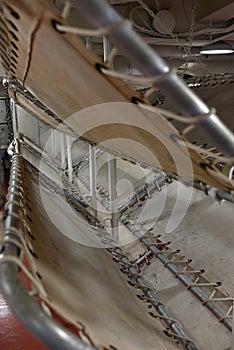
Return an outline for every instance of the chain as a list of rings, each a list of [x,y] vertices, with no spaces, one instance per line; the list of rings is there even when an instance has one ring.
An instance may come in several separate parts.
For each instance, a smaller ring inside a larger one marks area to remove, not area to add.
[[[190,59],[191,50],[193,37],[195,21],[195,16],[196,0],[193,0],[192,5],[191,16],[189,32],[188,41],[186,48],[186,55],[187,53],[186,60],[184,70],[184,75],[188,69],[188,66]]]
[[[136,0],[149,14],[153,19],[155,15],[154,13],[143,0]]]

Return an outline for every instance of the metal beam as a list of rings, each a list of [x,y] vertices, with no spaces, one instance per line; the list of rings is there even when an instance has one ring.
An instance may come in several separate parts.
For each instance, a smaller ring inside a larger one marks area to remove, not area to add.
[[[158,77],[170,71],[169,67],[163,59],[150,47],[145,43],[142,39],[130,26],[126,25],[114,30],[107,36],[111,43],[117,47],[125,56],[129,58],[132,64],[136,66],[143,74],[149,77],[154,76]],[[170,97],[174,104],[183,114],[195,117],[209,113],[209,108],[194,92],[190,90],[178,76],[175,72],[174,74],[170,74],[155,85],[165,94]],[[111,27],[123,21],[123,17],[116,12],[114,8],[109,5],[107,1],[103,0],[70,0],[71,4],[79,10],[86,18],[91,23],[98,28]],[[210,141],[215,146],[226,155],[234,156],[234,135],[221,121],[216,114],[212,114],[209,118],[199,123],[199,127]]]

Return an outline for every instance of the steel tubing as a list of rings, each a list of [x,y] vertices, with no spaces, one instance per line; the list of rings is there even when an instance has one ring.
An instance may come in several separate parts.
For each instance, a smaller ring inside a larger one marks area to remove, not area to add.
[[[155,76],[159,77],[171,70],[166,62],[148,45],[144,41],[129,25],[124,25],[113,31],[107,36],[111,43],[115,46],[144,74],[149,77]],[[209,113],[209,107],[190,89],[186,85],[177,75],[177,73],[167,75],[165,79],[158,80],[155,84],[162,92],[171,98],[175,105],[183,114],[195,117]],[[70,0],[70,3],[79,10],[90,23],[98,28],[108,27],[112,27],[119,23],[123,22],[123,17],[116,12],[114,8],[109,5],[107,1],[103,0]],[[209,118],[199,123],[198,127],[203,131],[212,144],[225,154],[230,156],[234,156],[234,135],[222,122],[216,114],[212,114]]]
[[[144,238],[140,230],[136,229],[135,226],[130,223],[129,224],[127,219],[122,219],[123,224],[140,240],[163,264],[166,264],[167,268],[175,275],[177,275],[177,277],[187,288],[194,283],[187,275],[183,274],[183,272],[179,273],[179,272],[175,264],[168,259],[155,245],[152,244],[148,238]],[[206,302],[205,305],[220,321],[222,318],[222,323],[232,332],[232,319],[225,318],[225,312],[218,306],[212,301],[207,301],[208,297],[199,287],[195,286],[191,286],[190,291],[202,302]]]
[[[46,314],[35,300],[28,293],[19,276],[19,271],[18,267],[15,263],[8,261],[1,262],[1,258],[9,256],[18,257],[20,252],[18,247],[11,242],[6,241],[3,245],[0,255],[0,289],[8,303],[17,317],[29,330],[33,335],[51,349],[72,350],[95,350],[95,348],[82,341],[76,336],[63,327],[57,322]],[[8,195],[7,214],[5,224],[4,238],[11,237],[20,242],[20,237],[19,228],[22,219],[20,215],[22,195],[21,178],[21,156],[15,153],[12,158],[10,179]]]
[[[145,281],[143,277],[136,277],[136,282],[141,286],[144,293],[147,298],[149,298],[152,305],[158,314],[165,317],[164,321],[167,326],[174,334],[179,336],[177,340],[184,349],[189,350],[196,350],[197,348],[195,344],[191,341],[187,339],[189,339],[182,328],[179,322],[175,321],[174,319],[165,306],[165,305],[160,302],[157,298],[156,294],[147,286]],[[139,276],[138,270],[133,266],[129,266],[130,261],[127,257],[122,254],[122,250],[119,248],[115,248],[114,251],[119,257],[118,259],[128,267],[128,271],[134,276]]]

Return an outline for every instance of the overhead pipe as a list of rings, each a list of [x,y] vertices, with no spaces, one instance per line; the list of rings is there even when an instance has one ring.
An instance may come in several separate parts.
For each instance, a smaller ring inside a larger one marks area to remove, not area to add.
[[[152,48],[148,46],[140,36],[135,32],[131,26],[126,25],[117,27],[113,30],[107,36],[111,43],[115,46],[147,77],[163,77],[154,84],[165,94],[173,100],[175,106],[185,115],[197,117],[209,113],[209,108],[193,91],[189,89],[183,81],[179,78],[175,72],[172,72],[165,77],[162,76],[170,72],[170,68],[166,63]],[[98,28],[108,27],[112,27],[124,21],[122,16],[116,12],[114,8],[108,4],[107,0],[70,0],[70,3],[80,11],[90,23]],[[234,135],[223,123],[214,112],[209,118],[200,122],[197,127],[199,127],[218,149],[228,156],[234,156]]]

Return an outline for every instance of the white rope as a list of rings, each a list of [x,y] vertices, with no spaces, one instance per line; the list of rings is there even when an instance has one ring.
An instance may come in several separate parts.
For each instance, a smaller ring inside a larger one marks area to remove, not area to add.
[[[100,69],[103,74],[111,76],[117,78],[135,83],[148,85],[149,84],[155,84],[160,83],[165,80],[172,75],[176,74],[176,69],[174,68],[170,69],[169,71],[164,73],[157,76],[152,77],[136,76],[132,75],[124,74],[111,70],[109,70],[103,67],[100,68]]]
[[[18,219],[22,218],[19,216],[21,215],[19,215],[14,212],[10,212],[6,215],[8,216],[12,216]]]
[[[90,336],[87,331],[86,327],[84,326],[82,322],[78,321],[75,321],[68,315],[57,305],[54,304],[48,297],[44,296],[40,296],[40,298],[42,302],[41,304],[43,308],[43,304],[49,309],[44,311],[48,312],[49,311],[51,313],[50,309],[51,310],[52,310],[58,315],[65,321],[70,325],[76,328],[78,332],[79,336],[81,336],[82,335],[84,339],[88,344],[93,345],[93,342]],[[98,347],[97,350],[99,349]]]
[[[8,187],[8,192],[6,198],[8,201],[10,196],[10,195],[15,194],[21,198],[22,198],[22,194],[20,189],[20,191],[11,190],[10,191]]]
[[[13,184],[15,185],[10,185],[8,188],[8,192],[11,193],[19,193],[17,192],[22,191],[22,185],[21,185]],[[15,189],[16,188],[20,191],[16,191]]]
[[[71,5],[69,1],[67,1],[64,6],[61,16],[63,19],[67,19],[70,13]]]
[[[218,182],[224,184],[222,185],[227,186],[227,184],[231,185],[234,190],[234,181],[231,180],[221,173],[219,172],[217,172],[209,168],[209,166],[207,166],[206,170],[212,177],[216,178]]]
[[[55,24],[56,28],[58,31],[70,34],[74,34],[78,35],[83,36],[100,37],[107,36],[120,29],[125,26],[131,26],[131,22],[128,20],[124,20],[112,26],[104,28],[94,30],[92,29],[86,29],[70,26],[62,25],[58,23]]]
[[[192,131],[195,127],[195,125],[191,125],[193,124],[189,125],[185,128],[182,130],[181,134],[184,135],[185,135]]]
[[[43,296],[41,299],[47,306],[53,310],[67,322],[71,325],[75,327],[80,331],[84,330],[80,327],[79,323],[76,322],[66,315],[58,306],[53,304],[53,302],[49,299],[47,297]]]
[[[19,239],[22,240],[22,237],[20,236],[21,234],[20,230],[15,227],[9,226],[6,228],[5,229],[4,234],[11,235],[13,234],[19,236]]]
[[[213,108],[211,108],[209,112],[205,114],[195,117],[190,117],[180,116],[170,111],[157,107],[155,107],[141,103],[140,102],[136,104],[141,107],[150,111],[159,113],[159,114],[171,119],[184,123],[189,124],[197,124],[207,119],[211,116],[216,113],[216,110]]]
[[[181,140],[180,141],[179,139],[175,141],[182,144],[182,145],[186,145],[186,147],[192,150],[194,150],[198,153],[202,155],[205,154],[210,157],[214,158],[220,161],[221,162],[229,163],[233,163],[234,161],[234,157],[228,157],[220,156],[220,153],[215,153],[210,150],[207,150],[199,147],[188,142]]]
[[[188,117],[180,116],[170,111],[162,109],[158,107],[154,107],[141,103],[136,104],[141,107],[150,111],[157,112],[165,117],[170,118],[174,120],[188,124],[190,124],[188,127],[183,130],[182,134],[184,134],[191,130],[197,124],[207,119],[213,115],[216,114],[216,110],[212,107],[209,112],[205,114],[195,117]],[[234,157],[225,157],[220,155],[220,153],[216,153],[212,152],[212,149],[207,150],[194,145],[188,142],[177,140],[177,142],[181,142],[182,144],[187,146],[190,149],[192,149],[202,155],[205,154],[210,157],[212,157],[222,162],[229,163],[233,163],[234,161]]]
[[[24,247],[22,243],[21,243],[17,240],[13,238],[8,238],[10,237],[6,238],[6,237],[2,240],[1,244],[3,245],[7,243],[10,243],[14,245],[18,248],[22,250],[23,250]]]
[[[20,258],[10,255],[0,256],[0,264],[7,263],[12,263],[16,264],[32,283],[32,284],[35,289],[33,293],[33,296],[38,296],[41,301],[41,306],[44,311],[51,316],[50,308],[52,309],[65,320],[70,324],[77,328],[78,332],[88,339],[86,340],[91,343],[90,339],[85,327],[76,322],[71,319],[62,311],[54,305],[52,303],[48,298],[46,292],[38,279],[36,275],[34,277],[35,272],[30,272],[27,268],[22,262],[23,254]],[[28,253],[29,253],[27,245],[22,236],[19,236],[20,241],[21,240],[22,244],[13,238],[6,238],[0,243],[6,244],[4,243],[9,243],[13,244],[19,248],[24,255],[25,253],[31,269],[33,261]],[[19,233],[19,229],[13,228],[16,233]],[[6,230],[11,229],[10,227]],[[32,293],[29,292],[30,296]]]
[[[24,273],[37,289],[40,296],[44,295],[45,293],[41,285],[28,270],[19,258],[18,258],[14,256],[6,255],[0,257],[0,264],[4,263],[8,263],[11,262],[17,265]]]
[[[14,238],[6,237],[5,237],[1,243],[1,245],[3,245],[7,243],[10,243],[14,245],[18,248],[19,248],[21,252],[19,258],[12,256],[12,258],[14,258],[9,260],[7,257],[7,261],[11,261],[16,263],[30,280],[33,284],[33,285],[36,289],[37,295],[41,297],[45,297],[47,295],[46,292],[43,287],[40,283],[35,273],[37,269],[33,259],[30,253],[29,248],[32,249],[30,242],[26,242],[24,238],[21,235],[16,237],[22,242],[20,242]],[[22,262],[24,255],[25,257],[28,262],[32,272],[30,273],[27,268]],[[1,258],[0,259],[0,263],[6,261],[5,257]],[[16,229],[14,230],[19,234],[22,234]],[[7,234],[7,230],[6,229],[5,234]],[[27,245],[28,243],[29,247],[28,249]]]
[[[5,205],[4,207],[6,211],[7,209],[10,204],[14,204],[20,207],[22,207],[22,203],[18,202],[15,200],[8,200],[5,204]]]

